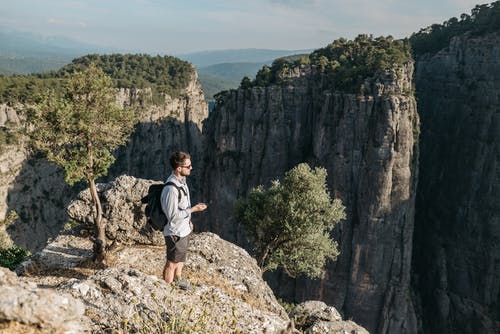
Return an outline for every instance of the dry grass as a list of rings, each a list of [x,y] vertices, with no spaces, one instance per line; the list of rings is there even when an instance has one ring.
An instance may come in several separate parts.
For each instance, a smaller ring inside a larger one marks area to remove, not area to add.
[[[5,334],[62,334],[64,331],[53,329],[44,328],[40,328],[37,326],[24,324],[14,321],[7,322],[0,322],[0,333]]]
[[[210,274],[204,271],[194,271],[186,267],[183,271],[186,278],[192,283],[196,285],[206,285],[215,287],[226,293],[228,295],[235,298],[239,298],[246,303],[259,310],[272,311],[267,304],[263,301],[256,298],[247,292],[243,292],[234,288],[220,273],[216,272]]]

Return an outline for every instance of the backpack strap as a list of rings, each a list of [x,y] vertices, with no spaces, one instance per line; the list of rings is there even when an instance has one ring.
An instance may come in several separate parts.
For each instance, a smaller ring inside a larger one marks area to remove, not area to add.
[[[186,197],[187,195],[187,194],[183,187],[179,187],[179,186],[172,182],[168,182],[164,184],[166,185],[164,186],[172,186],[176,188],[178,192],[178,202],[180,203],[182,196],[183,192]],[[182,191],[182,193],[180,192]]]

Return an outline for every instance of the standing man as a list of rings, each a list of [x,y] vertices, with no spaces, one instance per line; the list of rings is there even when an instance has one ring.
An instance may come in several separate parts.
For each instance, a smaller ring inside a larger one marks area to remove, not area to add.
[[[189,236],[192,231],[191,216],[192,212],[197,212],[204,211],[207,207],[203,202],[191,207],[189,190],[186,181],[186,177],[190,175],[192,167],[189,153],[179,151],[172,154],[169,161],[173,170],[167,181],[167,184],[164,188],[161,195],[161,203],[163,211],[167,218],[167,223],[163,231],[167,248],[166,252],[167,256],[167,260],[163,272],[164,279],[167,283],[171,283],[175,281],[176,285],[183,289],[192,289],[188,281],[182,278],[182,271],[186,258],[189,242]]]

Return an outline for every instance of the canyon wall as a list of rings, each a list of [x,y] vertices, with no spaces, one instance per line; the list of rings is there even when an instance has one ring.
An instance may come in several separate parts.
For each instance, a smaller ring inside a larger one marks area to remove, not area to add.
[[[478,37],[467,34],[452,39],[450,45],[433,56],[426,55],[417,61],[415,79],[417,91],[418,107],[422,122],[420,171],[416,211],[414,250],[414,270],[415,290],[420,299],[425,333],[500,333],[500,34],[494,34]]]
[[[49,239],[55,237],[67,221],[66,207],[77,192],[87,186],[83,183],[71,188],[65,183],[63,174],[56,166],[27,152],[27,138],[21,137],[18,144],[6,146],[1,154],[0,185],[0,219],[4,218],[11,211],[16,211],[20,218],[8,228],[9,235],[17,245],[35,251],[44,246]],[[165,96],[165,103],[161,105],[153,104],[148,97],[146,89],[145,103],[139,106],[135,105],[140,119],[128,143],[115,152],[116,159],[107,176],[97,181],[105,181],[124,174],[158,180],[166,179],[170,171],[168,159],[172,151],[179,149],[191,152],[195,158],[201,156],[201,131],[202,121],[208,116],[208,109],[196,73],[193,67],[191,79],[185,89],[176,97]],[[10,107],[4,104],[0,109],[0,121],[7,122],[17,119],[17,127],[23,127],[22,106]],[[121,89],[117,93],[117,99],[120,104],[130,107],[137,99],[138,91]],[[195,190],[199,187],[195,159],[192,183]]]
[[[281,279],[275,276],[270,278],[275,294],[296,300],[321,299],[341,310],[347,318],[351,318],[374,333],[415,333],[417,324],[410,294],[410,277],[415,191],[417,176],[417,146],[419,122],[414,98],[411,94],[413,63],[404,67],[390,70],[364,82],[364,94],[345,94],[327,89],[327,78],[306,65],[296,68],[283,84],[234,90],[224,96],[210,115],[204,127],[205,148],[203,186],[203,199],[209,203],[204,227],[230,240],[245,244],[241,226],[234,220],[232,211],[235,200],[259,184],[268,186],[270,181],[282,177],[285,172],[301,162],[326,168],[328,173],[328,187],[334,196],[342,199],[347,211],[347,218],[336,229],[334,238],[339,242],[341,254],[335,263],[329,265],[326,279],[319,281]]]

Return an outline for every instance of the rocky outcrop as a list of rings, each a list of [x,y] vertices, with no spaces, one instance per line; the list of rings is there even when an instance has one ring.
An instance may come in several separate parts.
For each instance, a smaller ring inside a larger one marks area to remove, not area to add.
[[[103,216],[106,222],[106,235],[110,243],[139,244],[164,245],[164,239],[161,233],[146,225],[146,218],[144,215],[144,211],[146,204],[141,201],[148,193],[149,186],[160,182],[136,178],[131,176],[123,175],[109,183],[103,184],[97,184],[98,192],[102,202]],[[85,225],[90,232],[93,228],[92,211],[92,202],[89,188],[78,194],[77,198],[68,206],[68,214],[71,219]]]
[[[198,191],[199,176],[197,168],[201,163],[201,124],[208,114],[208,110],[194,67],[192,77],[185,89],[175,97],[165,95],[165,103],[161,105],[152,104],[152,97],[145,92],[138,107],[134,105],[140,115],[140,121],[128,143],[116,152],[117,161],[110,169],[108,180],[122,174],[126,174],[158,180],[163,180],[170,174],[168,159],[173,151],[181,149],[192,153],[194,167],[191,186],[195,201]],[[20,143],[0,154],[0,219],[4,218],[10,211],[16,211],[20,217],[7,231],[16,244],[33,252],[42,248],[49,239],[56,237],[59,231],[68,220],[66,208],[70,201],[85,185],[81,184],[71,189],[64,181],[64,177],[58,168],[42,159],[28,157],[25,145]],[[22,115],[16,112],[14,108],[2,104],[0,108],[0,121],[10,125],[22,120]],[[117,94],[117,101],[123,105],[129,106],[136,102],[138,91],[121,89]]]
[[[98,185],[104,202],[103,215],[106,222],[106,235],[118,250],[114,251],[113,262],[129,264],[144,272],[161,274],[165,258],[164,239],[161,232],[152,230],[146,223],[146,219],[144,215],[144,204],[141,200],[147,193],[148,187],[153,181],[126,176],[121,176],[116,180],[107,184]],[[261,276],[261,272],[256,263],[243,249],[221,239],[217,235],[210,233],[205,233],[200,235],[195,235],[191,243],[190,257],[186,264],[188,268],[206,275],[216,282],[220,280],[225,281],[224,286],[242,295],[247,294],[254,300],[263,305],[272,312],[284,315],[282,307],[277,303],[273,293],[261,279],[254,279]],[[29,264],[25,264],[26,272],[33,272],[29,268],[43,268],[46,263],[53,263],[54,250],[58,250],[61,263],[68,263],[68,249],[71,244],[62,234],[52,243],[47,246],[40,255],[36,255]],[[68,209],[70,217],[75,220],[86,225],[91,206],[88,189],[79,194],[79,198],[70,204]],[[159,248],[145,249],[123,247],[123,245],[133,246],[138,244],[142,245],[163,246]],[[85,245],[81,241],[74,245],[81,245],[75,249],[91,249],[91,244]],[[200,217],[195,214],[192,220],[195,225]],[[84,259],[87,254],[80,252],[78,257]],[[144,262],[145,254],[149,260]]]
[[[5,268],[0,267],[0,295],[2,296],[0,300],[0,332],[6,334],[29,333],[80,333],[89,328],[82,325],[88,319],[84,314],[85,308],[83,303],[67,294],[59,293],[51,289],[46,289],[38,288],[36,284],[22,281],[18,279],[16,275]]]
[[[449,46],[433,56],[424,56],[417,61],[416,84],[422,125],[420,171],[414,246],[414,266],[415,288],[421,303],[424,333],[500,333],[500,139],[500,65],[497,58],[500,53],[500,33],[480,37],[468,35],[453,38]]]
[[[56,291],[63,296],[71,295],[80,311],[82,304],[85,309],[85,315],[77,325],[83,330],[99,333],[111,329],[126,332],[146,331],[150,333],[182,332],[223,333],[235,332],[246,333],[284,333],[287,326],[291,326],[288,316],[262,278],[261,270],[245,250],[210,233],[193,234],[183,274],[193,283],[194,291],[185,291],[165,283],[161,278],[165,257],[165,246],[154,246],[155,238],[136,225],[136,220],[143,220],[141,214],[132,203],[139,205],[143,189],[153,182],[125,176],[114,182],[99,187],[114,195],[112,204],[123,213],[128,210],[131,214],[121,214],[122,223],[121,227],[128,231],[135,229],[144,234],[144,238],[138,239],[135,234],[127,233],[134,239],[126,240],[123,236],[110,250],[108,258],[109,267],[105,269],[94,268],[91,262],[92,245],[88,239],[81,236],[82,228],[73,229],[74,234],[61,235],[19,268],[24,282],[36,282],[43,291]],[[343,321],[336,311],[322,303],[318,305],[309,302],[316,307],[302,307],[296,314],[303,324],[317,323],[314,328],[335,328],[340,330],[328,333],[344,333],[343,330],[352,330],[356,333],[367,333],[362,328],[349,321]],[[89,212],[87,201],[79,200],[71,204],[72,212]],[[113,223],[113,210],[104,210],[105,220]],[[145,240],[148,245],[138,244],[137,240]],[[16,294],[9,291],[7,299]],[[39,304],[33,304],[31,308],[37,308]],[[4,299],[2,294],[0,310]],[[326,333],[314,331],[309,333]]]
[[[319,301],[306,301],[294,307],[290,314],[290,318],[293,320],[296,327],[306,334],[332,334],[336,333],[365,334],[369,334],[368,331],[355,323],[351,321],[342,321],[342,318],[338,311],[333,307],[327,305],[323,302]]]
[[[410,296],[410,282],[414,205],[417,164],[418,117],[413,96],[408,94],[413,72],[412,63],[403,68],[393,70],[366,81],[364,95],[344,94],[324,88],[325,78],[304,67],[281,85],[272,85],[264,88],[238,89],[227,94],[210,115],[204,128],[206,137],[203,200],[209,204],[208,216],[203,227],[244,245],[241,227],[232,217],[234,201],[258,184],[269,185],[271,180],[282,177],[285,172],[301,162],[326,168],[328,173],[328,186],[334,196],[341,198],[347,209],[347,219],[337,227],[335,238],[339,241],[341,253],[337,261],[329,266],[327,277],[321,281],[281,281],[272,278],[273,288],[278,295],[290,297],[296,300],[321,299],[334,306],[374,333],[416,333],[415,315]]]
[[[223,333],[238,331],[245,333],[276,333],[287,326],[288,317],[261,276],[260,270],[253,259],[242,249],[210,233],[194,235],[184,273],[194,285],[194,291],[184,291],[167,284],[160,278],[165,259],[165,247],[139,245],[116,247],[110,252],[109,257],[112,266],[100,270],[88,268],[93,246],[84,238],[68,235],[59,237],[25,264],[22,271],[24,280],[50,289],[39,289],[43,295],[47,291],[57,296],[53,289],[57,290],[59,297],[71,295],[69,301],[76,299],[80,316],[85,311],[85,316],[76,326],[98,334],[110,328],[127,332],[135,332],[146,329],[148,333],[183,332]],[[14,315],[2,316],[2,310],[8,308],[11,298],[19,298],[14,290],[4,290],[0,304],[0,322],[13,319]],[[43,304],[23,299],[29,306],[32,318],[43,312]],[[14,319],[21,323],[30,323],[27,314]],[[57,315],[62,319],[73,311],[71,307],[67,312]],[[46,321],[50,323],[55,322],[49,317]],[[54,303],[53,308],[58,307],[58,303]]]

